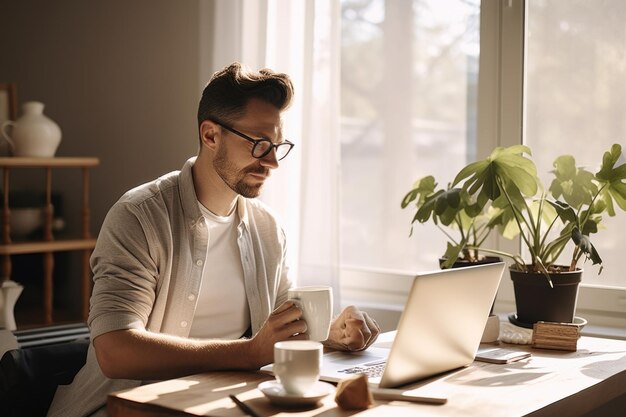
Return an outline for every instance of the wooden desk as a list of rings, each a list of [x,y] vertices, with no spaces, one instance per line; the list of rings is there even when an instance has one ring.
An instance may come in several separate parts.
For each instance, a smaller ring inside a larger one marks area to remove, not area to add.
[[[616,407],[623,407],[626,402],[626,341],[583,337],[579,340],[577,352],[567,352],[519,348],[531,351],[533,356],[529,359],[510,364],[500,365],[475,362],[468,367],[417,383],[410,387],[425,395],[434,394],[446,396],[449,401],[444,405],[432,405],[401,402],[376,402],[374,407],[359,413],[343,411],[337,408],[332,395],[325,398],[321,406],[306,410],[282,410],[271,405],[255,386],[272,377],[258,372],[213,372],[160,382],[116,393],[109,396],[107,410],[110,417],[169,416],[244,416],[227,395],[235,394],[261,415],[292,417],[322,416],[326,417],[359,415],[368,416],[507,416],[582,416],[612,401],[610,405],[603,407],[602,416]],[[386,334],[381,336],[384,342]]]

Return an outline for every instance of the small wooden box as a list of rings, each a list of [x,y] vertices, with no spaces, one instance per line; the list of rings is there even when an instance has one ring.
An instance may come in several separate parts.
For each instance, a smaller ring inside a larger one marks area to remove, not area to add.
[[[580,328],[577,324],[565,323],[545,322],[541,321],[533,324],[532,345],[535,348],[573,351],[577,351],[577,342],[580,336]]]

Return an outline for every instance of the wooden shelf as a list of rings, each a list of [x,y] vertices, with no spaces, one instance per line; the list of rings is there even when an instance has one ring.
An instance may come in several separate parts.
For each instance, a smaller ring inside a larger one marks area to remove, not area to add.
[[[39,158],[35,157],[0,157],[0,167],[17,167],[30,168],[43,167],[41,168],[50,167],[60,168],[67,167],[91,167],[99,165],[99,159],[94,157],[54,157],[50,158],[46,157]]]
[[[44,315],[41,309],[36,309],[25,307],[18,308],[16,305],[15,313],[15,317],[18,331],[28,330],[29,329],[40,328],[43,326],[48,326],[52,323],[47,323],[44,319]],[[54,325],[71,324],[84,321],[79,312],[72,312],[67,310],[55,309],[53,313],[53,321]]]
[[[0,245],[0,255],[13,255],[18,254],[41,253],[77,250],[93,249],[96,243],[96,239],[64,239],[62,240],[44,241],[20,242]]]
[[[91,286],[89,262],[90,255],[97,241],[91,237],[90,229],[89,188],[89,169],[99,164],[99,159],[95,157],[54,157],[48,158],[26,157],[0,157],[0,171],[3,175],[2,184],[2,207],[0,219],[2,226],[2,233],[0,247],[0,281],[10,280],[12,271],[12,255],[43,253],[43,273],[42,281],[43,295],[43,302],[42,315],[44,324],[53,324],[53,279],[54,259],[53,252],[64,251],[82,251],[81,313],[82,319],[86,320],[88,315]],[[45,180],[45,202],[43,206],[43,233],[42,240],[12,242],[10,231],[10,219],[11,213],[9,200],[10,170],[23,168],[42,168],[46,171]],[[81,168],[83,181],[82,194],[81,239],[55,239],[52,230],[53,211],[52,200],[52,173],[54,168]]]

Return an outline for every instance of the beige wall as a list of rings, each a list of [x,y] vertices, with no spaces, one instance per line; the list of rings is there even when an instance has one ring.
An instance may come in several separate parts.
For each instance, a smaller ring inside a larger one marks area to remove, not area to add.
[[[206,67],[211,41],[206,38],[210,31],[211,2],[206,0],[182,1],[156,0],[119,0],[97,1],[69,0],[26,0],[16,1],[0,0],[0,82],[16,82],[18,86],[18,102],[37,100],[46,103],[45,113],[60,125],[64,134],[56,156],[97,156],[102,164],[92,171],[92,229],[96,234],[109,207],[128,189],[168,171],[180,168],[186,159],[197,152],[196,110],[202,82],[209,74],[201,74],[200,66]],[[79,228],[81,188],[79,171],[63,170],[54,172],[54,188],[63,195],[68,226],[72,231]],[[11,178],[18,186],[31,173],[17,172]]]

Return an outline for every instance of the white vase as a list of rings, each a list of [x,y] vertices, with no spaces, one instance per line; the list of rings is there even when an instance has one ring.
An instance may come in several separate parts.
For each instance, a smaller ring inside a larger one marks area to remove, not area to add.
[[[490,315],[488,319],[481,339],[481,343],[493,343],[497,342],[499,338],[500,328],[500,318],[496,315]]]
[[[9,281],[4,281],[0,287],[0,328],[4,328],[12,331],[16,330],[16,324],[14,314],[14,307],[23,289],[23,286],[13,281],[7,280]]]
[[[2,134],[10,145],[14,156],[23,157],[53,157],[61,141],[61,130],[55,122],[43,114],[44,104],[40,102],[32,101],[24,103],[22,107],[23,115],[15,121],[6,121],[1,125]],[[9,128],[11,128],[11,134],[9,134]]]

